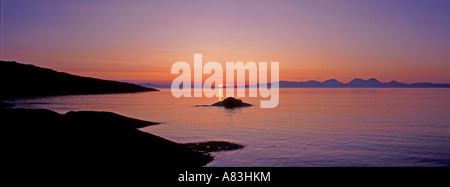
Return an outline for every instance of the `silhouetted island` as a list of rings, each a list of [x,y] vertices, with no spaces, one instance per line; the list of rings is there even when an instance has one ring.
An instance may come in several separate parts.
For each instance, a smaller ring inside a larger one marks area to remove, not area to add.
[[[252,105],[248,103],[244,103],[241,99],[236,99],[232,97],[228,97],[222,101],[217,102],[211,105],[214,106],[222,106],[226,108],[246,107],[251,106],[253,106]]]
[[[95,94],[122,93],[128,93],[148,91],[159,91],[153,88],[148,88],[133,84],[115,81],[105,80],[68,74],[63,72],[58,72],[50,69],[38,67],[33,65],[28,65],[19,63],[12,61],[0,61],[0,86],[1,90],[0,95],[0,99],[22,97],[43,96],[62,95]]]
[[[157,123],[130,118],[109,112],[91,112],[83,111],[61,114],[45,109],[16,109],[0,108],[1,117],[2,170],[12,172],[18,172],[42,168],[48,170],[62,172],[66,171],[91,170],[112,171],[147,170],[165,167],[201,167],[214,159],[208,152],[215,151],[242,148],[240,145],[226,142],[208,142],[188,144],[179,144],[139,130],[136,128],[159,124]],[[192,145],[200,145],[204,147],[212,147],[207,150],[199,148],[192,149]]]

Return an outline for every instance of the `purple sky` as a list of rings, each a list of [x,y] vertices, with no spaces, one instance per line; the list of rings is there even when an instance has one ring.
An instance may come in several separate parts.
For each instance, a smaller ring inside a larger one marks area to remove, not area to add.
[[[345,82],[357,77],[366,78],[375,77],[382,81],[397,80],[407,82],[427,81],[432,82],[450,82],[450,1],[446,0],[353,0],[263,1],[259,0],[241,1],[174,1],[170,0],[158,1],[146,1],[78,0],[74,1],[46,0],[1,0],[1,60],[13,60],[37,65],[75,74],[109,79],[160,82],[169,82],[174,78],[170,73],[171,65],[178,60],[193,63],[193,53],[203,53],[204,62],[217,61],[223,64],[227,61],[280,61],[280,80],[301,81],[313,79],[321,81],[332,78]]]

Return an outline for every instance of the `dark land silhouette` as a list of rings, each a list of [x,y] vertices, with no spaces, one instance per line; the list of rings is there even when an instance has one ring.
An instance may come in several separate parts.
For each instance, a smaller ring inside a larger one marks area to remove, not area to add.
[[[213,157],[208,153],[213,151],[232,150],[244,147],[237,144],[222,142],[217,146],[218,142],[207,142],[187,144],[179,144],[149,133],[141,132],[138,128],[159,124],[157,123],[135,119],[108,112],[72,111],[65,114],[61,114],[45,109],[26,109],[14,108],[13,104],[0,102],[0,110],[1,166],[2,170],[12,175],[20,176],[24,171],[33,172],[37,175],[45,169],[53,174],[75,173],[79,171],[85,172],[105,172],[110,174],[116,172],[123,173],[128,172],[147,171],[158,172],[160,168],[166,168],[201,167],[212,161]],[[73,75],[31,65],[26,65],[11,61],[0,61],[0,86],[1,100],[18,98],[63,95],[127,93],[149,91],[159,91],[153,88],[146,88],[138,85],[120,82]],[[202,146],[211,148],[205,151]]]
[[[240,99],[236,99],[232,97],[228,97],[222,101],[217,102],[211,105],[212,106],[222,106],[226,108],[246,107],[251,106],[253,105],[246,103],[245,103]]]
[[[16,109],[2,104],[1,110],[1,128],[2,170],[10,172],[19,172],[34,169],[45,169],[64,172],[90,169],[104,171],[148,170],[156,168],[179,167],[201,167],[214,159],[208,152],[238,149],[244,147],[240,145],[226,142],[208,142],[185,144],[179,144],[139,130],[136,128],[159,124],[157,123],[130,118],[109,112],[96,112],[80,111],[61,114],[45,109]],[[208,146],[209,150],[201,149]]]
[[[303,82],[287,81],[279,81],[279,88],[450,88],[450,84],[440,84],[424,82],[414,83],[409,84],[400,82],[394,80],[389,82],[381,82],[374,78],[371,78],[367,80],[356,78],[351,81],[347,83],[340,82],[335,79],[330,79],[322,82],[314,80],[307,81]],[[158,84],[146,83],[140,83],[138,84],[144,87],[167,88],[171,88],[170,83],[162,83]],[[249,84],[244,86],[233,86],[236,88],[249,88]],[[270,82],[267,86],[270,88],[271,84]],[[231,86],[226,86],[223,88],[227,88]],[[193,84],[191,87],[193,88]],[[214,88],[214,86],[211,87]]]
[[[304,82],[280,81],[278,86],[281,88],[450,88],[450,84],[442,84],[428,83],[424,82],[422,83],[414,83],[408,84],[395,81],[385,82],[381,82],[374,78],[371,78],[367,80],[356,78],[349,82],[345,83],[340,82],[335,79],[331,79],[323,82],[312,80]]]
[[[189,143],[183,144],[194,150],[201,152],[212,152],[223,151],[240,149],[244,147],[243,145],[233,143],[222,141],[209,141],[209,142]]]
[[[215,103],[211,105],[197,105],[194,107],[211,107],[216,106],[223,107],[228,109],[232,109],[241,107],[245,107],[254,106],[248,103],[243,102],[241,99],[237,99],[232,97],[229,97],[221,101]]]
[[[0,61],[0,99],[11,98],[25,97],[44,96],[65,95],[92,94],[125,93],[149,91],[159,91],[153,88],[148,88],[133,84],[115,81],[105,80],[68,74],[63,72],[58,72],[50,69],[38,67],[33,65],[28,65],[19,63],[12,61]]]
[[[167,84],[163,83],[159,84],[155,83],[133,83],[139,85],[143,87],[150,88],[171,88],[171,84]]]

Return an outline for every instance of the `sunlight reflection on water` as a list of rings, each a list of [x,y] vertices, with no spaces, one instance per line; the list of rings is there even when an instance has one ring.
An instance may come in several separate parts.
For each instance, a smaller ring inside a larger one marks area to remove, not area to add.
[[[207,166],[449,166],[450,93],[447,89],[333,89],[317,88],[319,89],[280,89],[280,102],[278,107],[271,109],[263,109],[259,107],[260,100],[265,98],[242,98],[246,102],[256,106],[231,110],[218,107],[192,107],[196,105],[208,105],[216,102],[218,98],[174,98],[168,89],[163,89],[159,92],[146,92],[142,93],[47,97],[9,101],[20,107],[33,108],[46,108],[62,113],[73,110],[109,111],[135,118],[165,123],[140,129],[177,142],[193,142],[217,140],[228,141],[247,145],[243,150],[214,153],[216,159]]]

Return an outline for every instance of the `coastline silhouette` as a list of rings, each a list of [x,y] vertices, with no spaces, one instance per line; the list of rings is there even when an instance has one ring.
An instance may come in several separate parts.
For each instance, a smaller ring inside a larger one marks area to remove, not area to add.
[[[95,94],[122,93],[129,93],[149,91],[159,91],[153,88],[148,88],[133,84],[115,81],[105,80],[95,78],[78,76],[62,72],[58,72],[53,70],[32,65],[23,64],[13,61],[0,61],[0,84],[1,86],[0,99],[10,98],[43,96],[66,95]]]
[[[16,109],[14,105],[1,102],[0,106],[2,142],[10,142],[2,145],[2,158],[8,163],[1,167],[17,171],[28,169],[32,167],[44,167],[63,170],[86,167],[86,168],[121,169],[159,167],[201,167],[215,159],[208,152],[240,149],[245,146],[228,142],[217,141],[181,144],[138,130],[138,128],[159,124],[123,116],[109,112],[100,112],[80,111],[61,114],[45,109]],[[1,61],[1,99],[63,95],[118,93],[123,93],[147,91],[157,91],[156,89],[125,83],[72,75],[31,65],[26,65],[15,62]],[[280,87],[328,87],[333,88],[347,87],[351,88],[364,87],[430,87],[445,87],[449,84],[416,83],[408,84],[392,81],[384,84],[374,78],[366,80],[355,79],[346,84],[333,79],[322,82],[315,81],[299,82],[280,81]],[[252,106],[239,99],[227,98],[222,101],[206,106],[219,106],[230,108]],[[144,159],[149,161],[142,163]]]
[[[25,109],[9,108],[13,105],[3,105],[0,109],[1,121],[1,136],[3,142],[10,142],[2,145],[2,156],[5,162],[4,168],[11,170],[20,170],[30,168],[43,167],[65,171],[80,168],[88,168],[105,170],[110,169],[116,170],[120,169],[166,167],[198,167],[206,165],[214,159],[208,152],[233,150],[243,148],[243,146],[238,144],[218,141],[182,144],[176,143],[155,135],[138,130],[138,128],[160,124],[152,122],[135,119],[109,112],[77,111],[71,111],[64,114],[60,114],[46,109]]]
[[[157,123],[135,119],[109,112],[79,111],[72,111],[62,114],[46,109],[25,109],[17,108],[12,104],[0,102],[0,107],[2,147],[2,167],[5,171],[18,172],[35,168],[45,168],[57,171],[75,171],[85,168],[103,171],[114,171],[168,167],[201,167],[212,161],[213,157],[208,152],[232,150],[243,148],[242,145],[226,142],[217,141],[185,144],[177,143],[152,134],[141,131],[138,128],[159,124]],[[147,88],[137,85],[126,83],[73,75],[31,65],[26,65],[11,61],[0,61],[1,100],[9,99],[61,95],[128,93],[150,91],[158,91],[157,89]]]

